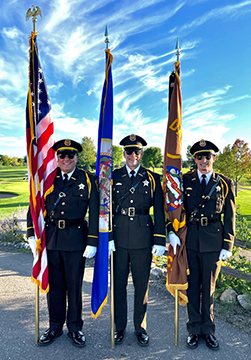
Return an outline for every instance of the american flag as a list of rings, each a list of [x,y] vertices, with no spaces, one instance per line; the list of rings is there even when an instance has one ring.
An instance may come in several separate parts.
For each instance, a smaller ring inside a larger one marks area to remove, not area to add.
[[[38,55],[37,42],[37,33],[32,32],[29,41],[29,85],[26,110],[26,129],[27,151],[27,160],[29,177],[30,199],[30,208],[36,241],[37,253],[33,263],[32,281],[39,284],[42,292],[48,292],[49,288],[48,275],[48,268],[46,248],[45,227],[45,217],[46,213],[45,204],[45,198],[53,190],[53,182],[56,174],[57,164],[55,153],[52,147],[54,143],[54,125],[51,116],[51,106],[43,72]]]

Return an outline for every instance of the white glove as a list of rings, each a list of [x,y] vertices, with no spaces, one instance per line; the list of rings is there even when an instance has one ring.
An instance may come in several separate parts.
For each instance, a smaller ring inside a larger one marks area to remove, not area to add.
[[[36,240],[34,236],[32,236],[28,238],[28,242],[31,250],[33,254],[34,259],[36,256]]]
[[[108,256],[110,256],[111,252],[111,250],[116,251],[114,240],[112,240],[108,242]]]
[[[160,256],[164,254],[165,250],[165,246],[157,245],[153,245],[152,252],[153,255],[156,256]]]
[[[97,251],[97,247],[95,246],[87,245],[85,250],[83,254],[83,257],[90,258],[94,257],[95,256]]]
[[[170,243],[173,248],[174,252],[174,255],[176,255],[177,247],[177,245],[181,245],[180,239],[179,238],[175,233],[171,232],[170,234],[169,232],[169,237]]]
[[[225,260],[230,257],[231,257],[232,253],[233,252],[223,249],[222,249],[219,256],[219,260]]]

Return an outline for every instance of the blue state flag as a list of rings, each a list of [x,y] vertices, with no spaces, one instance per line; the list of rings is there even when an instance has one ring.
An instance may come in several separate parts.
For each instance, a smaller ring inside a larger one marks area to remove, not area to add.
[[[113,90],[111,66],[113,59],[110,49],[106,50],[106,68],[105,79],[103,88],[99,122],[98,145],[96,168],[96,174],[99,180],[99,196],[100,200],[99,213],[99,245],[95,260],[91,305],[92,311],[92,317],[97,318],[101,312],[103,307],[106,303],[108,298],[108,246],[110,226],[110,216],[112,175],[113,165],[112,147],[113,129]]]

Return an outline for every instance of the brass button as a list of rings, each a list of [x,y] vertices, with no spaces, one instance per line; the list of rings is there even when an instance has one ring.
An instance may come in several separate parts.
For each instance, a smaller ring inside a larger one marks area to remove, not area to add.
[[[206,207],[204,206],[206,205],[202,205],[202,208]]]
[[[61,213],[63,216],[64,212],[64,211],[62,211]]]
[[[204,217],[204,214],[201,214],[201,217]]]
[[[130,218],[131,222],[133,219],[134,218]]]
[[[205,198],[204,194],[203,196],[202,194],[202,198]]]
[[[130,203],[133,203],[133,200],[130,200]]]
[[[80,197],[84,196],[82,195],[84,194],[80,194]]]
[[[62,205],[65,205],[65,202],[62,202]]]
[[[80,226],[77,227],[80,229]]]

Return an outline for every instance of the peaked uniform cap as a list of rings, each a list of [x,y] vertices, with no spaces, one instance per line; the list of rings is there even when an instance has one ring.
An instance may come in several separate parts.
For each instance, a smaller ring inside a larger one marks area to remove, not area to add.
[[[67,139],[63,139],[58,141],[53,145],[53,150],[58,152],[59,151],[66,151],[64,150],[80,152],[83,150],[81,144],[73,140]]]
[[[203,155],[210,154],[215,155],[219,150],[219,149],[216,145],[209,141],[204,140],[202,139],[194,144],[191,148],[190,151],[190,152],[194,157],[196,154]]]
[[[139,136],[134,134],[132,134],[125,137],[120,141],[120,146],[121,144],[124,148],[125,149],[131,148],[142,149],[144,145],[145,147],[147,144],[146,140]]]

